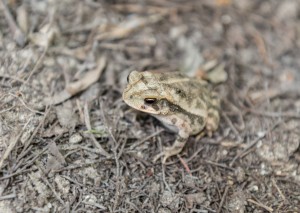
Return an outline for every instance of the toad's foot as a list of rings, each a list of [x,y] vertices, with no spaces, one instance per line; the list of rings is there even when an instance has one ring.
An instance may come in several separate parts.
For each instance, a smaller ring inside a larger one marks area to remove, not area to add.
[[[172,156],[179,154],[182,150],[185,145],[187,138],[183,138],[179,137],[171,147],[165,147],[163,152],[162,152],[158,154],[154,157],[153,162],[155,162],[161,157],[163,157],[162,163],[165,164],[167,159]]]

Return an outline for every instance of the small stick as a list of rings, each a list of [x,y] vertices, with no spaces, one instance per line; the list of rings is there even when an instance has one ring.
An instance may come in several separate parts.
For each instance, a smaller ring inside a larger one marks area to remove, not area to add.
[[[235,170],[223,164],[218,163],[207,160],[205,160],[206,163],[219,167],[230,170],[230,171],[234,171]]]
[[[188,174],[192,176],[191,170],[190,169],[186,162],[185,160],[184,162],[184,159],[180,157],[179,153],[177,156],[179,159],[181,163],[184,167],[185,169],[188,173]]]
[[[239,132],[238,131],[235,127],[232,122],[227,115],[228,114],[222,113],[222,115],[227,123],[230,127],[238,139],[238,142],[241,142],[242,140],[242,139]]]
[[[263,208],[269,212],[273,212],[273,209],[259,202],[257,202],[251,199],[247,199],[247,201],[256,205],[262,208]]]
[[[20,101],[23,106],[30,111],[37,114],[43,115],[44,113],[33,109],[28,106],[27,105],[24,100],[17,96],[11,93],[8,94],[11,96],[12,96]]]
[[[19,175],[23,174],[37,170],[37,168],[33,168],[25,170],[20,170],[16,172],[6,176],[0,178],[0,181],[13,177]]]
[[[107,208],[104,206],[98,203],[92,202],[90,202],[82,201],[83,204],[93,206],[98,208],[102,210],[106,210]]]
[[[133,149],[142,144],[146,141],[152,138],[153,137],[154,137],[164,131],[165,130],[161,129],[157,131],[143,139],[135,143],[130,146],[130,149]]]
[[[192,154],[192,156],[187,159],[186,158],[186,163],[187,163],[194,159],[194,158],[205,148],[201,147],[199,149]]]
[[[31,77],[38,69],[42,63],[47,51],[48,51],[48,47],[46,47],[43,51],[42,53],[35,64],[33,68],[30,72],[25,82],[28,83]]]
[[[220,205],[218,209],[217,213],[220,213],[222,209],[223,205],[225,201],[225,199],[227,195],[229,187],[228,184],[225,189],[224,193],[221,200]]]
[[[296,112],[275,112],[263,111],[259,111],[251,109],[246,109],[246,111],[256,115],[258,115],[266,117],[281,117],[294,118],[298,119],[300,118],[300,114]]]
[[[266,137],[267,133],[269,133],[277,126],[281,123],[282,123],[282,120],[281,120],[277,122],[271,127],[271,128],[266,131],[253,141],[247,146],[244,149],[244,150],[234,157],[232,161],[230,162],[229,166],[232,167],[236,160],[243,156],[243,157],[245,156],[244,153],[248,151],[250,149],[262,139]]]
[[[62,205],[65,205],[64,201],[61,199],[60,195],[56,192],[54,188],[47,179],[46,177],[42,175],[41,178],[41,179],[50,189],[52,191],[54,195],[57,199]],[[40,165],[36,165],[41,173],[43,173],[42,169],[38,166]]]
[[[8,199],[12,199],[16,197],[17,196],[14,192],[13,194],[11,194],[3,196],[0,197],[0,201],[7,200]]]
[[[4,153],[1,159],[0,160],[0,170],[2,167],[4,162],[18,142],[27,126],[31,121],[31,119],[29,119],[20,132],[19,135],[18,135],[10,142],[8,147]]]
[[[271,179],[273,184],[277,190],[284,201],[286,200],[286,198],[278,186],[275,179],[273,178]]]
[[[109,158],[110,156],[102,147],[98,142],[94,136],[93,134],[89,134],[89,136],[92,140],[93,144],[97,149],[98,147],[99,152],[103,155]],[[90,118],[88,110],[88,104],[86,103],[85,102],[84,109],[85,123],[88,130],[91,131],[92,129],[90,121]]]
[[[46,117],[47,117],[50,112],[50,110],[53,108],[49,107],[45,113],[42,119],[30,137],[26,142],[20,154],[19,154],[16,162],[18,162],[24,157],[28,150],[26,149],[30,146],[31,142],[38,132],[39,130],[45,122]]]
[[[91,162],[78,165],[74,165],[62,168],[56,170],[52,170],[53,173],[58,173],[64,171],[69,171],[82,168],[85,167],[86,167],[90,166],[94,164],[101,163],[105,162],[105,160],[101,159],[99,160],[98,160]]]
[[[172,191],[169,185],[166,180],[165,171],[165,166],[162,161],[161,159],[162,174],[162,178],[166,188],[168,189],[168,191],[172,192]],[[158,137],[159,147],[161,151],[163,150],[162,146],[162,142],[160,137]]]

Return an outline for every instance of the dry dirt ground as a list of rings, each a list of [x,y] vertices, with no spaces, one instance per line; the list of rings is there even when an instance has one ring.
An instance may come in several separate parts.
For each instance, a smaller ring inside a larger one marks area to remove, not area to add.
[[[299,144],[300,132],[300,2],[296,0],[138,0],[123,1],[69,0],[23,0],[0,0],[0,208],[0,212],[182,212],[208,213],[215,212],[300,212],[300,159]],[[152,158],[160,151],[162,146],[171,144],[177,136],[167,131],[154,117],[130,109],[121,99],[128,73],[133,70],[179,70],[183,72],[206,75],[206,70],[215,66],[229,74],[226,81],[213,85],[222,100],[220,128],[210,138],[206,136],[198,140],[192,136],[181,154],[171,158],[165,166],[160,162],[152,163]]]

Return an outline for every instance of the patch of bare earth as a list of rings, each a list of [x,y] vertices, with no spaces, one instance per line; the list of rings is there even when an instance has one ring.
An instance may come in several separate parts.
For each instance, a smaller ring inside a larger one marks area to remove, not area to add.
[[[0,0],[0,212],[203,212],[300,212],[300,155],[299,151],[300,133],[300,4],[298,0],[272,1],[222,0],[184,1],[179,0],[119,1],[68,0],[36,1]],[[152,162],[153,157],[160,151],[162,146],[172,144],[176,136],[164,129],[158,121],[148,115],[131,110],[122,101],[121,96],[129,72],[133,70],[180,70],[189,74],[196,71],[202,72],[210,64],[222,64],[228,75],[227,81],[214,86],[222,99],[222,117],[218,131],[210,138],[206,136],[197,141],[195,137],[191,137],[183,152],[178,156],[170,158],[167,165]]]

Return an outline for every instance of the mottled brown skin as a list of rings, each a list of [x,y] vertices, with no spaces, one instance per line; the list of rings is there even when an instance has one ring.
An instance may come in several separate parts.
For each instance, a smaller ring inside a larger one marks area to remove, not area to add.
[[[210,136],[218,128],[219,120],[219,114],[220,102],[217,96],[207,88],[207,83],[199,79],[187,77],[180,73],[176,72],[152,72],[148,71],[142,72],[132,71],[128,77],[128,84],[123,93],[123,100],[130,106],[136,109],[150,114],[158,119],[167,127],[171,130],[178,133],[176,140],[171,147],[166,147],[163,152],[156,156],[154,160],[155,162],[159,157],[163,156],[163,163],[165,163],[168,158],[181,152],[190,135],[195,135],[201,133],[206,133]]]

